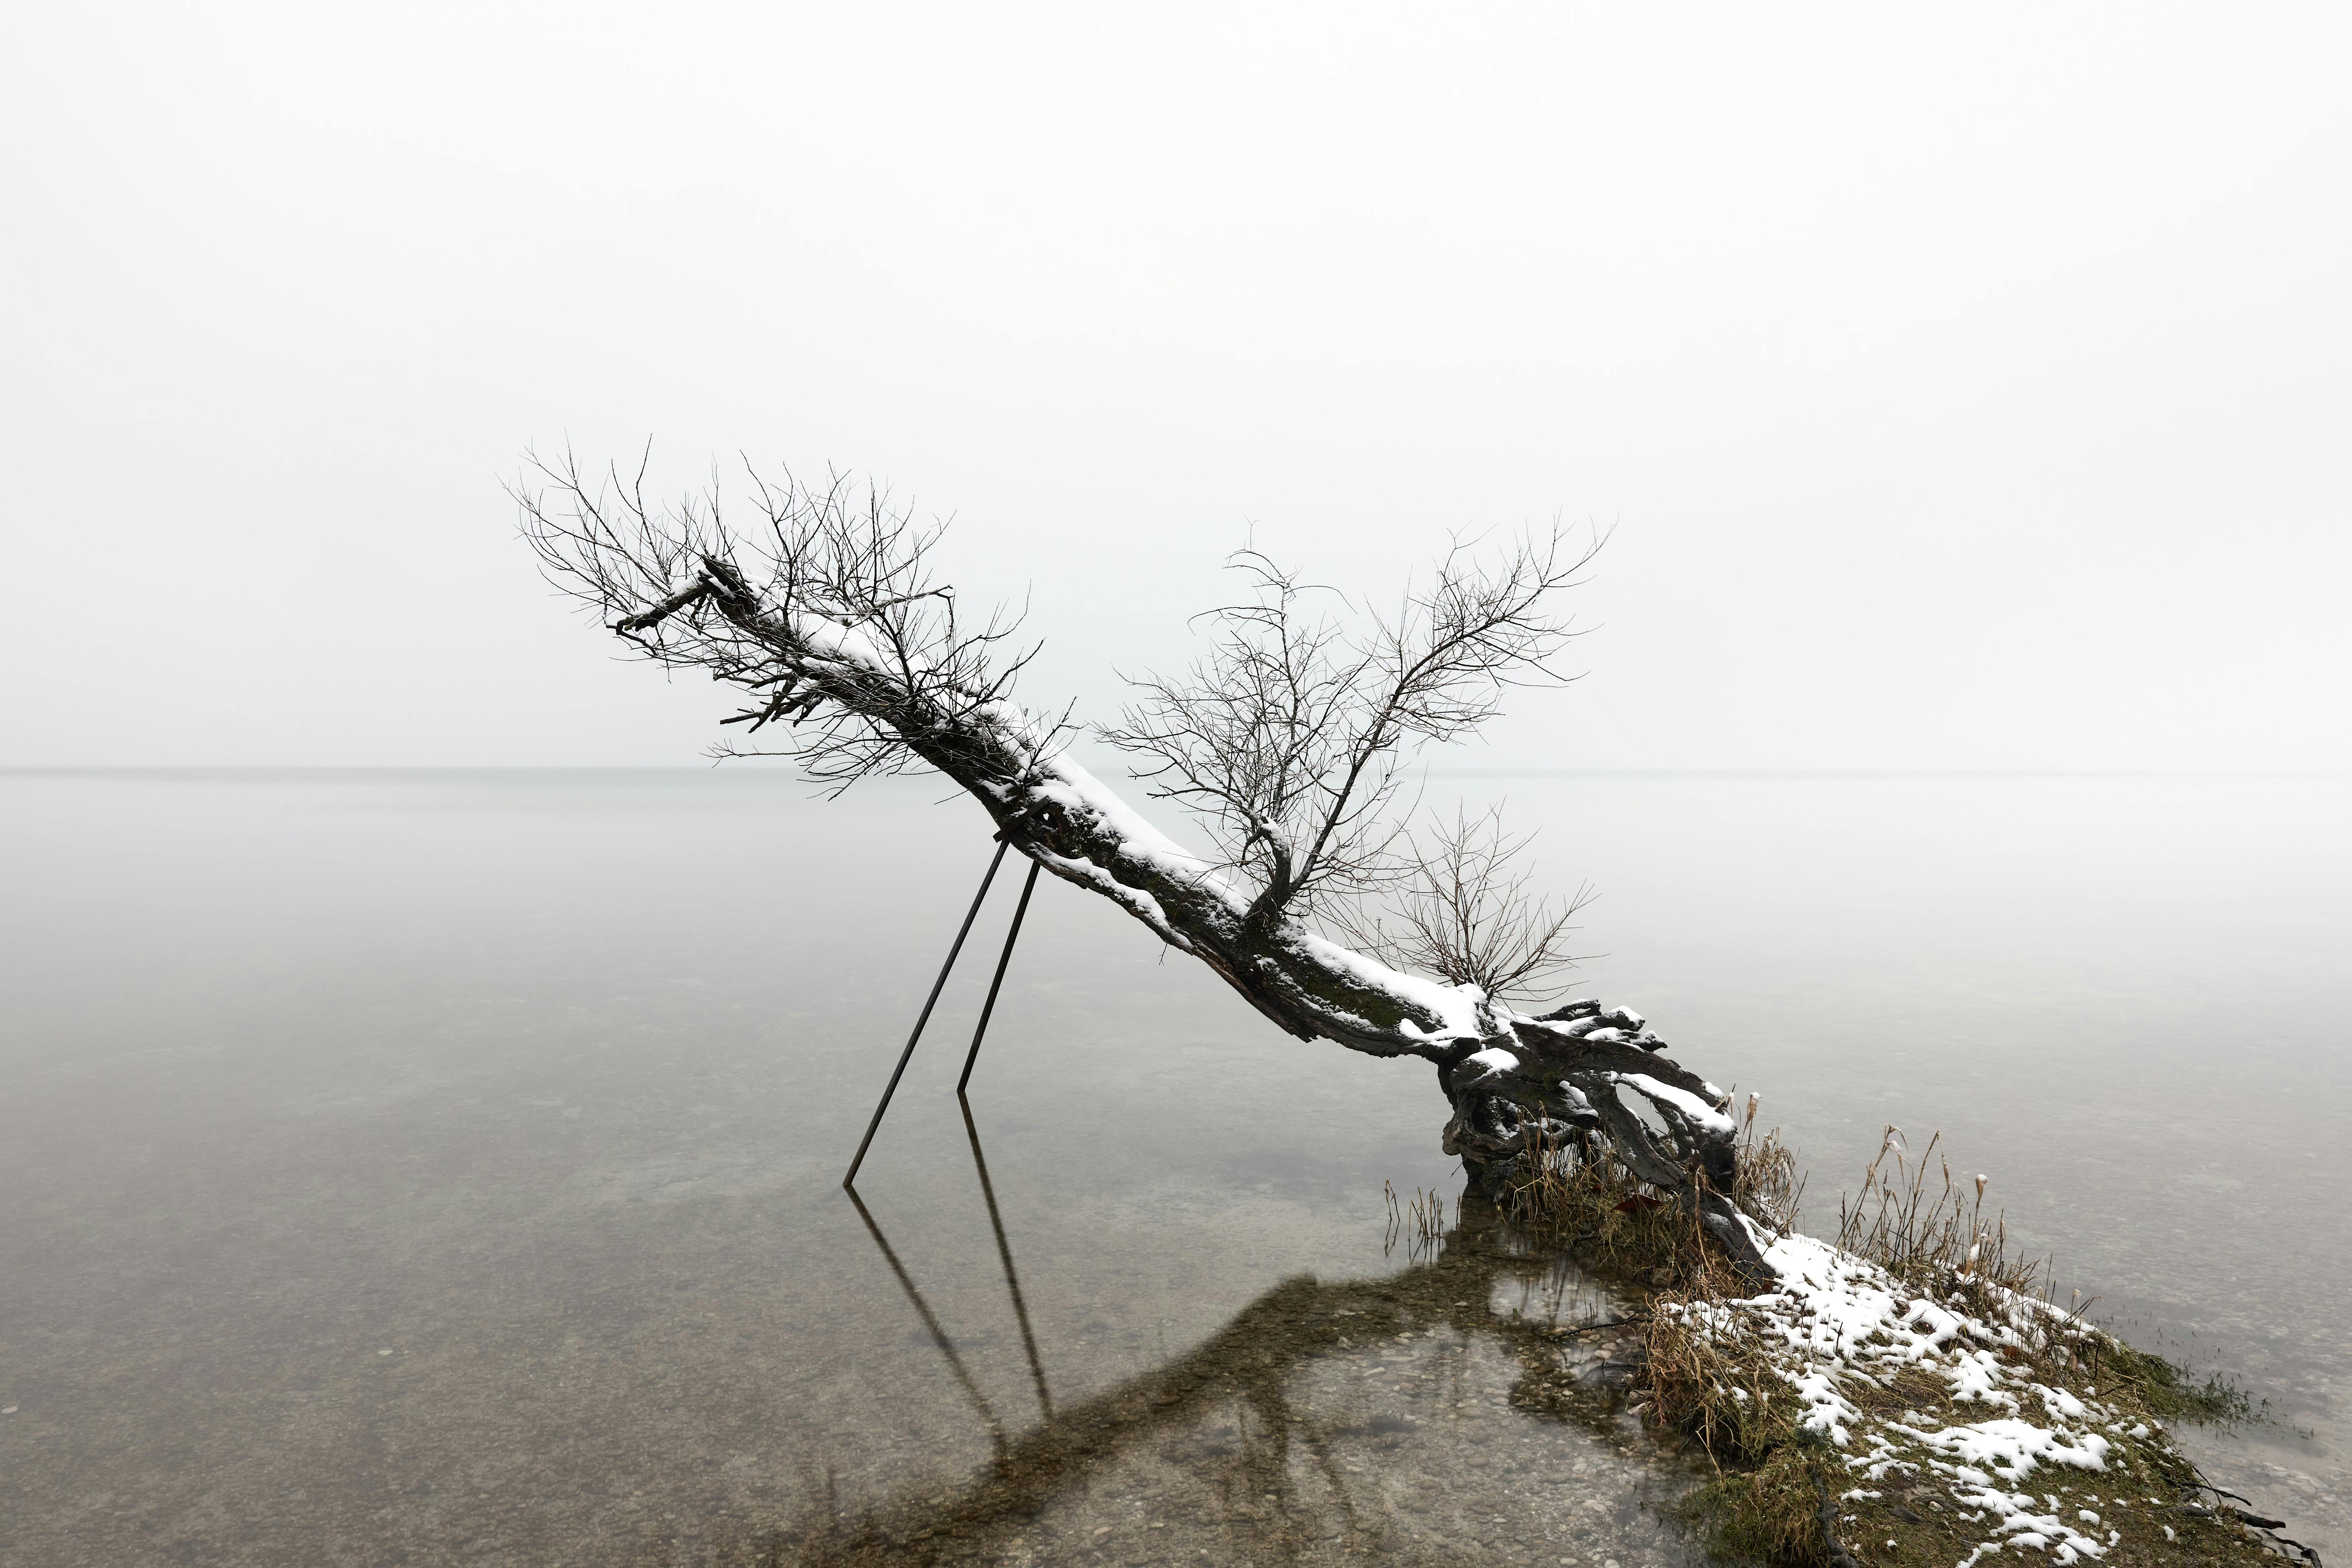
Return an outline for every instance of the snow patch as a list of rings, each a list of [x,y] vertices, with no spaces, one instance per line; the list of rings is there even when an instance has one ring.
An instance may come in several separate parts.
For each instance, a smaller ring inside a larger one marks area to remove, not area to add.
[[[1467,1063],[1476,1064],[1486,1069],[1475,1082],[1505,1073],[1517,1071],[1520,1065],[1519,1058],[1510,1051],[1497,1047],[1489,1047],[1473,1053],[1465,1059]]]
[[[1801,1405],[1800,1426],[1846,1451],[1842,1463],[1864,1484],[1899,1474],[1937,1483],[1985,1535],[1959,1568],[2014,1546],[2042,1552],[2053,1563],[2077,1563],[2104,1557],[2118,1537],[2099,1538],[2097,1515],[2078,1508],[2071,1523],[2053,1494],[2038,1499],[2020,1487],[2045,1466],[2105,1473],[2115,1441],[2097,1427],[2118,1427],[2115,1412],[2067,1390],[2040,1384],[2026,1366],[2006,1364],[1998,1352],[2058,1327],[2041,1301],[1995,1291],[1993,1311],[1972,1314],[1958,1298],[1930,1300],[1877,1266],[1811,1237],[1770,1237],[1750,1226],[1776,1279],[1776,1288],[1748,1299],[1678,1308],[1710,1335],[1750,1337],[1763,1345]],[[1883,1393],[1868,1402],[1878,1414],[1867,1416],[1848,1391],[1904,1386],[1890,1380],[1923,1373],[1940,1380],[1944,1393],[1916,1402],[1933,1407],[1952,1404],[1990,1405],[1996,1413],[1978,1421],[1944,1423],[1916,1409],[1888,1415]]]
[[[1641,1073],[1611,1073],[1609,1079],[1632,1088],[1654,1100],[1671,1105],[1695,1123],[1711,1131],[1728,1136],[1737,1130],[1733,1120],[1691,1092],[1667,1084],[1649,1075]]]

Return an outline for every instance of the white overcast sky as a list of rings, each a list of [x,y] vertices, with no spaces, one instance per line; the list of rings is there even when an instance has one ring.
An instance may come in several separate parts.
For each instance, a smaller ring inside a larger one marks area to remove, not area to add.
[[[1024,695],[1109,717],[1114,666],[1171,662],[1244,533],[1341,585],[1384,593],[1451,528],[1591,521],[1616,531],[1580,605],[1580,685],[1530,700],[1484,755],[1516,767],[2326,769],[2351,768],[2352,9],[2339,5],[1373,6],[390,5],[47,5],[13,12],[0,77],[0,415],[7,464],[0,763],[651,763],[696,762],[722,697],[622,664],[534,578],[500,486],[528,445],[615,455],[654,438],[657,473],[683,487],[721,455],[870,472],[955,526],[950,567],[967,596],[1030,594],[1046,648]]]

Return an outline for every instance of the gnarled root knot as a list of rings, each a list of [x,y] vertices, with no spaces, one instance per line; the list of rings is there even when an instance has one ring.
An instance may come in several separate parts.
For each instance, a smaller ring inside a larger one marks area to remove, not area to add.
[[[1660,1054],[1665,1043],[1647,1030],[1640,1015],[1583,1000],[1536,1018],[1497,1016],[1496,1034],[1486,1040],[1460,1042],[1439,1061],[1440,1079],[1454,1110],[1443,1138],[1444,1151],[1463,1160],[1474,1184],[1491,1196],[1547,1153],[1572,1148],[1589,1154],[1603,1148],[1636,1177],[1691,1211],[1742,1275],[1762,1286],[1775,1278],[1731,1198],[1738,1176],[1737,1126],[1723,1091]]]

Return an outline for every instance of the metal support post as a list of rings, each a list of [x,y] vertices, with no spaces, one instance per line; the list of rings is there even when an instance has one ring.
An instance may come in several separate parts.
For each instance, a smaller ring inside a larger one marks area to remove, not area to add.
[[[956,1087],[958,1097],[963,1096],[973,1069],[983,1036],[990,1021],[1040,868],[1040,863],[1033,859],[969,1049],[968,1056]]]
[[[845,1188],[850,1188],[934,1007],[1008,847],[1002,838],[977,893],[880,1100],[842,1184]]]

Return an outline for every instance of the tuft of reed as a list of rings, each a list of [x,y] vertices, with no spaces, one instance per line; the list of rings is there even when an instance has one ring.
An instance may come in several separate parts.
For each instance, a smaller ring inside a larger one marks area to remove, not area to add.
[[[1735,1203],[1753,1219],[1769,1229],[1784,1235],[1794,1226],[1806,1181],[1778,1126],[1759,1137],[1758,1133],[1760,1096],[1751,1091],[1747,1100],[1737,1176],[1731,1195]]]
[[[1979,1173],[1968,1186],[1956,1183],[1947,1160],[1936,1154],[1941,1133],[1934,1134],[1916,1163],[1910,1161],[1901,1129],[1886,1125],[1879,1152],[1865,1172],[1860,1192],[1850,1198],[1841,1194],[1838,1247],[1880,1265],[1903,1282],[1923,1290],[1954,1283],[1963,1288],[1994,1287],[2023,1297],[2047,1293],[2049,1258],[2032,1258],[2012,1249],[2002,1212],[1989,1223],[1981,1213],[1989,1178]],[[1927,1187],[1931,1163],[1941,1179],[1937,1189]],[[2071,1314],[2078,1319],[2090,1303],[2078,1300]],[[1885,1168],[1890,1154],[1895,1163],[1892,1172]]]
[[[1449,1234],[1460,1218],[1459,1199],[1455,1204],[1452,1221],[1448,1219],[1445,1195],[1435,1190],[1415,1189],[1412,1199],[1402,1199],[1391,1183],[1383,1182],[1388,1215],[1387,1232],[1383,1250],[1385,1257],[1402,1243],[1412,1261],[1433,1261],[1444,1250]]]
[[[1673,1288],[1719,1297],[1738,1282],[1676,1194],[1643,1183],[1599,1141],[1553,1140],[1537,1135],[1514,1180],[1500,1195],[1500,1205],[1511,1224],[1533,1239],[1580,1250],[1612,1269],[1638,1277],[1654,1288]],[[1732,1199],[1750,1217],[1771,1231],[1785,1233],[1794,1226],[1805,1183],[1778,1128],[1761,1132],[1756,1117],[1760,1097],[1749,1095]]]
[[[1705,1264],[1691,1219],[1668,1194],[1640,1180],[1602,1144],[1538,1138],[1499,1196],[1499,1205],[1510,1226],[1528,1240],[1591,1256],[1609,1269],[1639,1276],[1654,1287],[1685,1283]]]

